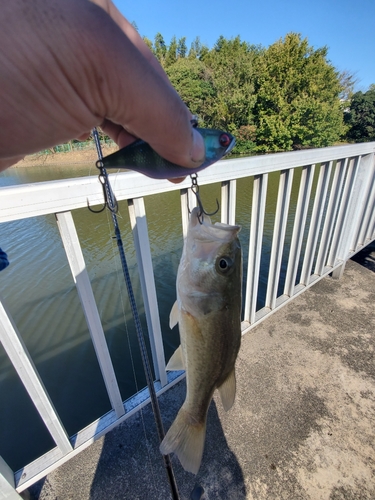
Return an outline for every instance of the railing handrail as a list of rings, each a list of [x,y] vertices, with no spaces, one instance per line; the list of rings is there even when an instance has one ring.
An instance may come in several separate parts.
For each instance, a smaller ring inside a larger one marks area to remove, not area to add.
[[[102,204],[103,198],[102,187],[96,176],[34,183],[0,188],[0,222],[3,222],[64,211],[86,207],[88,202],[91,206]],[[324,162],[373,153],[375,152],[375,142],[271,154],[221,161],[198,174],[200,185],[247,177],[289,169],[309,164]],[[165,180],[155,180],[134,172],[122,172],[110,175],[111,184],[118,200],[137,198],[191,187],[189,178],[177,185]]]

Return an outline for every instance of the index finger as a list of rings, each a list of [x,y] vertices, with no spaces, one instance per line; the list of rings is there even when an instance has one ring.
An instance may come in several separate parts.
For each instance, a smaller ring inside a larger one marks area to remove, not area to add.
[[[98,115],[115,124],[120,125],[133,136],[141,138],[151,146],[159,155],[175,164],[193,168],[202,163],[205,158],[205,150],[203,138],[190,124],[191,114],[170,83],[160,65],[152,65],[122,29],[108,18],[100,14],[100,34],[96,38],[95,57],[92,61],[95,67],[91,73],[97,75],[97,60],[99,59],[102,66],[101,73],[97,79],[98,96],[88,96],[94,100]],[[100,3],[105,0],[95,0]]]
[[[139,34],[129,21],[125,18],[111,0],[89,0],[99,6],[106,11],[126,35],[133,44],[166,82],[171,85],[167,76],[159,62],[150,49],[143,40]]]

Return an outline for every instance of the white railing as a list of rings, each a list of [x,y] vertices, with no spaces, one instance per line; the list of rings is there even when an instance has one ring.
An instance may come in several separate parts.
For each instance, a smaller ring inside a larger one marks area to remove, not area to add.
[[[200,185],[221,182],[221,221],[233,224],[236,218],[236,183],[246,177],[253,177],[250,231],[247,261],[243,327],[243,334],[320,279],[330,273],[339,277],[343,271],[346,260],[375,239],[375,143],[370,143],[268,155],[220,162],[199,174]],[[112,407],[111,411],[71,437],[68,436],[4,302],[0,299],[0,340],[56,445],[52,450],[14,473],[0,456],[0,498],[15,499],[20,492],[72,457],[148,403],[148,391],[144,389],[123,403],[121,397],[71,212],[76,209],[102,203],[102,188],[97,179],[91,177],[1,188],[0,193],[0,222],[4,222],[55,213],[61,237],[75,282]],[[156,378],[155,387],[159,395],[182,378],[185,374],[166,371],[144,201],[145,196],[180,189],[183,234],[186,233],[189,207],[194,203],[194,196],[189,189],[189,179],[178,185],[163,181],[153,180],[134,173],[110,175],[113,189],[118,200],[127,200],[131,221]],[[257,310],[257,303],[268,177],[271,172],[280,172],[265,302],[265,306]],[[283,290],[278,294],[282,259],[284,255],[293,176],[296,168],[302,169],[288,253],[288,259]]]

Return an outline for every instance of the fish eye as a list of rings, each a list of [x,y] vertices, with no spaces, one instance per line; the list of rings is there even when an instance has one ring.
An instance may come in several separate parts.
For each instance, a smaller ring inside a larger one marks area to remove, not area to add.
[[[233,263],[232,259],[226,256],[222,256],[224,257],[219,257],[216,262],[216,267],[218,272],[226,274],[225,273],[232,268]]]
[[[219,142],[222,147],[227,147],[230,145],[231,141],[231,139],[229,135],[225,133],[222,133],[219,138]]]

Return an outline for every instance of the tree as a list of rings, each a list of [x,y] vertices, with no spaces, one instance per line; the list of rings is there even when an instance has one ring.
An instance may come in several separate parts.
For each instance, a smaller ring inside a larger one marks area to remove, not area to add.
[[[143,40],[153,53],[154,53],[154,50],[152,41],[145,36],[144,35]]]
[[[178,58],[185,58],[187,53],[186,38],[187,37],[183,37],[178,40],[177,50],[177,54]]]
[[[191,47],[188,56],[191,60],[197,58],[202,61],[209,50],[207,46],[203,45],[202,44],[199,37],[197,36],[191,44]]]
[[[324,147],[332,144],[344,136],[348,126],[344,124],[343,115],[349,104],[355,82],[353,75],[347,71],[339,73],[327,59],[327,47],[315,49],[298,34],[290,33],[266,49],[243,41],[239,37],[228,39],[221,35],[211,50],[202,44],[198,36],[194,39],[187,57],[186,38],[173,37],[168,47],[162,35],[157,33],[154,43],[144,38],[166,71],[172,83],[191,110],[200,117],[200,125],[227,130],[236,136],[238,146],[236,150],[278,151],[312,147]]]
[[[166,52],[165,59],[165,67],[171,66],[173,64],[177,61],[177,50],[178,46],[177,41],[175,36],[173,36]]]
[[[204,62],[211,71],[213,76],[213,82],[216,96],[212,112],[212,125],[233,132],[244,126],[253,125],[253,107],[255,102],[254,89],[254,60],[258,56],[258,52],[255,47],[241,41],[239,37],[229,40],[220,36],[213,49],[208,52],[204,58]]]
[[[343,70],[345,71],[340,72],[339,76],[340,84],[342,88],[340,95],[340,99],[343,104],[344,108],[350,101],[354,93],[354,88],[358,80],[353,73],[347,70]]]
[[[320,147],[327,146],[338,140],[344,132],[343,116],[339,97],[342,89],[338,72],[327,60],[327,47],[315,50],[308,45],[307,39],[302,40],[300,34],[290,33],[259,55],[255,62],[256,68],[255,86],[256,102],[254,109],[256,132],[257,151],[273,151],[297,149],[303,147]]]
[[[157,58],[162,66],[164,66],[167,49],[163,36],[159,33],[157,33],[155,37],[154,46],[154,53]]]
[[[214,46],[214,51],[219,52],[222,50],[224,50],[228,42],[223,35],[220,35]]]
[[[373,83],[367,92],[363,93],[360,91],[354,94],[352,98],[349,111],[345,116],[345,120],[349,127],[347,134],[348,139],[358,142],[362,142],[375,141],[375,86]]]
[[[215,91],[212,79],[212,75],[203,62],[197,59],[185,58],[180,58],[172,65],[166,68],[167,74],[172,84],[191,111],[199,117],[202,125],[207,126],[212,126],[212,121],[211,116],[213,103],[215,99]]]

